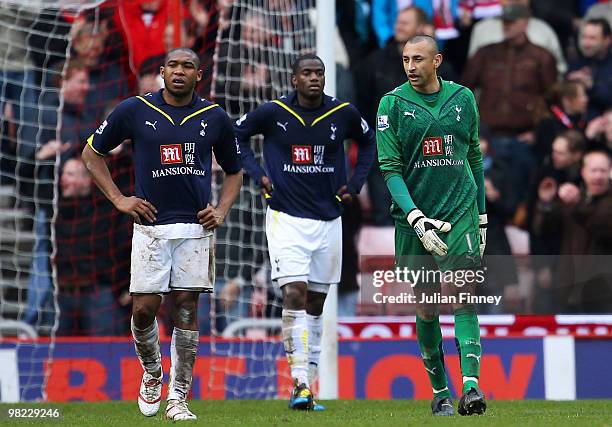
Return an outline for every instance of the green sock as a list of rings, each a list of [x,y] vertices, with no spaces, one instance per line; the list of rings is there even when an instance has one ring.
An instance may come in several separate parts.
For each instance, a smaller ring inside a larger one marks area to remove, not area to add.
[[[417,338],[422,358],[432,386],[434,397],[450,397],[444,365],[442,345],[442,338],[439,321],[437,315],[434,320],[425,320],[417,316],[416,321]]]
[[[479,325],[475,305],[467,305],[455,310],[454,314],[455,318],[455,340],[460,357],[461,370],[463,378],[463,394],[473,387],[478,389],[478,380],[480,372],[480,364],[481,350]]]

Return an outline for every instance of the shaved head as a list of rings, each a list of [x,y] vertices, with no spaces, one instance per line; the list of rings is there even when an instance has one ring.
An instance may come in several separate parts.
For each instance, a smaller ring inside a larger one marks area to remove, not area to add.
[[[402,56],[404,69],[413,88],[418,91],[424,93],[432,93],[439,90],[439,85],[436,71],[442,62],[442,57],[435,39],[427,35],[417,35],[408,40],[403,49]]]
[[[425,42],[431,51],[433,55],[440,53],[438,44],[436,40],[432,37],[428,35],[416,35],[408,40],[406,44],[417,44],[423,42]]]

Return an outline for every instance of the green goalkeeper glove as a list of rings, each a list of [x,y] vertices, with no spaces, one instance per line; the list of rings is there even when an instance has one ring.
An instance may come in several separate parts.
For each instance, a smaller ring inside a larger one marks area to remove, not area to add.
[[[425,249],[433,255],[442,256],[446,255],[448,251],[448,247],[439,237],[435,231],[445,232],[445,233],[451,230],[451,225],[450,223],[434,219],[428,218],[418,209],[413,209],[408,213],[407,218],[408,223],[414,228],[417,235],[421,241]]]
[[[482,256],[483,257],[486,246],[486,241],[487,227],[488,223],[487,214],[480,214],[479,217],[480,242],[480,255],[482,260]]]

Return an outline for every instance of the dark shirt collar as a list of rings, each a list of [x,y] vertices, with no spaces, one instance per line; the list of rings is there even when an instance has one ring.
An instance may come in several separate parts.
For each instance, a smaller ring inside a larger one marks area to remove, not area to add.
[[[155,102],[155,104],[161,106],[166,105],[171,106],[177,108],[181,108],[179,107],[173,106],[169,104],[167,104],[162,94],[164,90],[163,88],[157,92],[153,93],[153,98]],[[195,92],[194,91],[190,104],[186,105],[189,107],[194,107],[199,99]]]
[[[325,107],[329,102],[331,98],[324,94],[323,93],[323,97],[322,104],[318,107],[313,109],[309,109],[301,106],[298,104],[298,100],[297,91],[293,91],[287,96],[288,100],[288,104],[304,111],[315,111]]]

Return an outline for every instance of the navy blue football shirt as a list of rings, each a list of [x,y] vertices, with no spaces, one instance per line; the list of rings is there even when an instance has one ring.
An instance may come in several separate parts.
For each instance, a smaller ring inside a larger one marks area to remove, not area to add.
[[[271,208],[298,217],[320,220],[329,220],[339,217],[342,212],[342,206],[335,194],[345,184],[352,195],[358,193],[363,185],[375,155],[375,136],[354,106],[325,95],[321,106],[315,109],[304,109],[297,104],[297,91],[276,100],[264,104],[237,120],[235,127],[245,171],[260,184],[262,176],[268,176],[273,184],[274,190],[268,203]],[[346,157],[343,143],[345,139],[354,139],[359,145],[359,157],[351,180],[347,179]],[[263,152],[265,171],[256,161],[250,146],[250,138],[258,133],[264,136]]]
[[[197,212],[205,208],[210,200],[211,186],[211,165],[213,152],[218,163],[227,174],[234,174],[241,170],[239,151],[231,121],[223,109],[218,106],[195,96],[188,106],[176,107],[168,104],[163,100],[162,91],[129,98],[120,103],[87,141],[96,153],[104,155],[127,139],[131,139],[134,147],[135,189],[136,196],[152,203],[158,210],[156,222],[146,225],[156,225],[180,223],[198,223]]]

